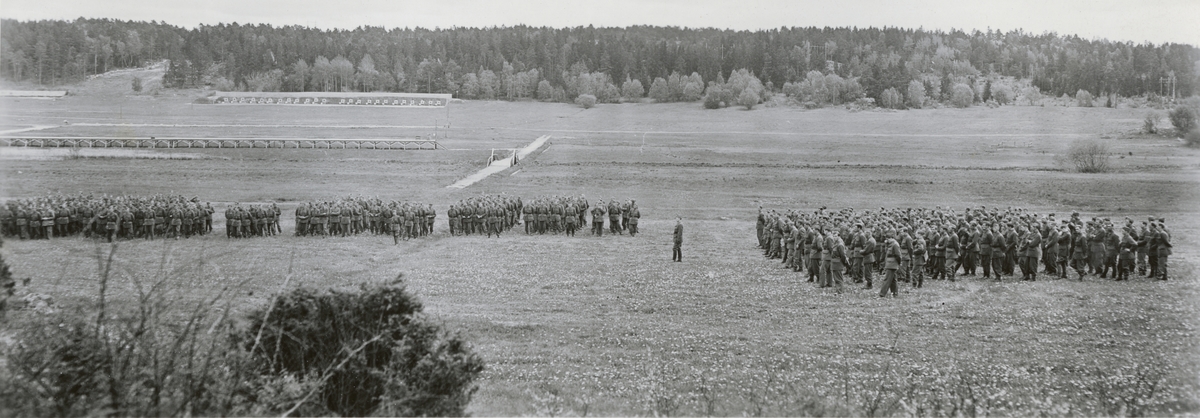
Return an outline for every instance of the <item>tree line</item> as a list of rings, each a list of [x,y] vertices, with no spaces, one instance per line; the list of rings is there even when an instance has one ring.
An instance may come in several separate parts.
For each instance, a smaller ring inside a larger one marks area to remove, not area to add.
[[[710,83],[722,84],[743,68],[761,81],[765,93],[813,87],[814,83],[835,82],[878,102],[893,101],[917,81],[946,92],[954,85],[1001,76],[1027,79],[1042,92],[1059,96],[1085,90],[1094,94],[1131,96],[1161,93],[1164,79],[1173,78],[1177,95],[1188,96],[1200,85],[1200,50],[1189,44],[1155,44],[1083,39],[1073,35],[1032,34],[1021,31],[933,31],[924,29],[799,27],[752,31],[648,26],[552,28],[526,26],[442,29],[361,27],[351,30],[232,23],[184,28],[163,23],[81,18],[73,21],[0,21],[0,77],[49,85],[69,82],[114,69],[136,67],[155,61],[170,60],[163,85],[185,89],[207,85],[224,90],[288,91],[389,91],[450,93],[463,98],[569,100],[586,93],[601,99],[649,95],[670,100],[700,100]]]

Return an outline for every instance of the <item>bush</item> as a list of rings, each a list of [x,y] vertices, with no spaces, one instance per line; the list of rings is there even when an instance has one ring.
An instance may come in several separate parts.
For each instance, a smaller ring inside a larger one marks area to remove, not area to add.
[[[1011,102],[1012,98],[1012,94],[1008,87],[1004,86],[998,86],[993,89],[992,93],[992,97],[995,101],[997,103],[1001,105],[1006,105]]]
[[[744,89],[738,97],[737,101],[738,105],[744,106],[747,110],[751,110],[754,106],[758,104],[761,98],[756,92],[751,89]]]
[[[1197,116],[1195,110],[1187,106],[1178,106],[1169,112],[1168,116],[1173,126],[1178,137],[1184,137],[1187,133],[1196,129],[1197,125]]]
[[[953,85],[951,98],[950,102],[956,107],[962,108],[966,108],[972,105],[974,98],[974,93],[972,88],[965,84],[960,84]]]
[[[703,102],[704,109],[718,109],[725,106],[724,96],[726,95],[725,89],[722,85],[718,85],[711,81],[710,84],[706,91]]]
[[[142,90],[142,78],[136,76],[132,78],[132,90],[135,92],[141,92]]]
[[[1190,147],[1200,147],[1200,129],[1194,129],[1184,136],[1185,144]]]
[[[1150,134],[1154,134],[1158,133],[1158,127],[1162,120],[1162,115],[1152,110],[1147,113],[1144,119],[1143,129],[1144,133]]]
[[[1094,96],[1086,90],[1081,89],[1076,92],[1075,99],[1078,106],[1083,107],[1093,107],[1094,101]]]
[[[1022,90],[1022,95],[1023,97],[1031,107],[1041,101],[1044,97],[1041,92],[1039,88],[1035,86],[1029,86]]]
[[[578,106],[579,105],[585,109],[590,109],[596,105],[597,100],[596,96],[588,94],[583,94],[576,97],[575,102]]]
[[[1085,173],[1098,173],[1110,171],[1110,152],[1108,144],[1095,139],[1083,139],[1074,141],[1069,146],[1067,154],[1067,160],[1074,166],[1077,171]]]
[[[246,359],[241,350],[232,349],[226,338],[232,323],[226,313],[231,309],[228,303],[220,304],[221,296],[184,304],[166,297],[165,279],[137,286],[136,303],[129,309],[120,309],[104,303],[116,249],[115,245],[100,265],[98,305],[89,309],[63,310],[56,314],[38,318],[22,327],[8,356],[8,373],[0,374],[0,416],[71,416],[109,414],[124,416],[207,415],[237,415],[227,408],[242,381],[236,374]]]
[[[634,79],[632,80],[628,79],[622,84],[621,91],[621,95],[628,100],[639,100],[645,93],[644,87],[639,80]]]
[[[903,97],[897,89],[893,87],[883,91],[880,96],[882,105],[887,108],[898,109],[903,108]]]
[[[920,109],[925,101],[926,93],[924,83],[916,79],[910,81],[907,89],[906,100],[907,107]]]
[[[302,288],[280,297],[267,309],[253,312],[248,316],[250,324],[237,338],[250,353],[260,376],[298,376],[302,381],[317,382],[324,408],[343,416],[363,416],[380,412],[390,416],[461,416],[476,388],[473,383],[483,368],[482,360],[459,338],[447,335],[420,315],[423,306],[401,286],[363,286],[356,292],[320,292]]]
[[[134,283],[136,301],[126,309],[105,302],[116,246],[100,263],[99,294],[96,308],[65,309],[21,325],[6,359],[8,368],[0,373],[0,416],[76,416],[89,415],[150,416],[337,415],[438,416],[462,415],[476,389],[474,382],[483,368],[482,360],[459,338],[447,334],[420,315],[422,304],[401,286],[364,286],[352,292],[319,292],[303,288],[276,298],[270,305],[250,312],[243,328],[229,315],[234,309],[223,291],[210,298],[188,303],[169,296],[167,275],[151,283]],[[204,277],[184,279],[199,283]]]

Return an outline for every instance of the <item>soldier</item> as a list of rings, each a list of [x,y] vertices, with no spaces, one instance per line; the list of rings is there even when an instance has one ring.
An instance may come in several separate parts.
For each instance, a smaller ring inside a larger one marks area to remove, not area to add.
[[[832,287],[832,262],[833,252],[836,242],[837,229],[828,229],[823,236],[821,253],[822,255],[822,263],[820,273],[821,277],[819,278],[822,288]]]
[[[565,223],[565,233],[569,236],[575,236],[576,225],[578,218],[578,212],[574,204],[568,201],[564,208],[563,216]]]
[[[608,211],[609,217],[610,233],[623,235],[620,221],[621,211],[620,206],[616,199],[612,198],[609,202]]]
[[[880,297],[886,297],[890,291],[893,297],[898,297],[897,275],[900,268],[901,251],[899,243],[895,240],[891,233],[889,233],[885,242],[885,280],[881,287]],[[869,279],[870,271],[866,272],[868,283],[867,288],[871,288]],[[873,252],[867,255],[873,257]]]
[[[552,201],[549,205],[549,219],[550,229],[556,234],[562,230],[562,223],[561,219],[563,215],[563,207],[558,201]]]
[[[1157,238],[1158,242],[1157,255],[1158,269],[1157,273],[1160,280],[1168,280],[1168,258],[1172,253],[1171,237],[1161,218],[1158,227],[1158,231]]]
[[[1159,236],[1158,231],[1157,224],[1153,222],[1153,218],[1152,218],[1146,235],[1148,263],[1149,269],[1148,276],[1151,278],[1156,278],[1159,276],[1158,271]]]
[[[1004,274],[1007,276],[1012,276],[1015,272],[1015,266],[1017,255],[1017,248],[1020,243],[1018,239],[1019,237],[1013,224],[1009,223],[1004,237],[1004,241],[1006,244],[1004,261],[1003,265],[1004,269]]]
[[[856,283],[861,283],[863,280],[862,270],[863,272],[863,254],[866,238],[862,223],[856,223],[853,234],[850,238],[851,242],[849,249],[849,257],[850,263],[848,267],[850,278]]]
[[[1106,253],[1105,242],[1105,235],[1100,227],[1097,223],[1093,223],[1091,235],[1089,240],[1090,256],[1090,274],[1101,275],[1104,265],[1104,258]]]
[[[534,213],[534,209],[532,205],[528,206],[525,206],[522,210],[524,218],[525,233],[528,235],[533,233],[535,230],[536,215]]]
[[[401,230],[404,220],[402,212],[400,209],[393,206],[392,209],[385,212],[391,214],[389,221],[394,241],[394,245],[398,245]]]
[[[1067,279],[1068,268],[1071,257],[1071,247],[1072,241],[1071,236],[1065,219],[1062,226],[1057,233],[1057,253],[1056,257],[1057,265],[1056,270],[1060,279]]]
[[[1069,224],[1073,241],[1072,246],[1072,259],[1073,267],[1079,275],[1079,280],[1083,281],[1088,264],[1087,260],[1089,252],[1088,243],[1088,238],[1085,232],[1081,229],[1077,229],[1076,224]]]
[[[434,209],[432,204],[427,204],[425,222],[425,231],[426,235],[431,234],[433,230],[433,226],[436,218],[436,210]]]
[[[603,236],[603,227],[605,212],[602,199],[592,210],[592,224],[593,234],[599,237]]]
[[[914,288],[919,288],[923,287],[927,250],[928,246],[922,237],[924,231],[918,231],[913,237],[913,242],[912,261],[913,265],[912,270],[913,274],[912,283]],[[996,279],[999,280],[998,274]]]
[[[309,205],[305,204],[299,204],[295,210],[296,228],[295,236],[307,236],[307,225],[309,217]]]
[[[621,205],[621,231],[628,231],[629,220],[629,216],[630,204],[628,200]]]
[[[1042,255],[1044,259],[1045,270],[1047,274],[1053,275],[1057,275],[1058,235],[1058,231],[1056,227],[1048,221],[1043,221],[1043,228],[1044,232],[1043,241]]]
[[[874,269],[875,259],[878,244],[870,228],[867,228],[865,236],[866,240],[862,248],[862,271],[863,279],[866,283],[865,288],[868,289],[872,288],[872,270]],[[892,287],[895,287],[896,272],[892,271],[891,276]],[[889,232],[888,237],[899,249],[899,245]],[[896,270],[899,271],[899,254],[897,249]]]
[[[1104,267],[1101,276],[1103,278],[1108,277],[1111,270],[1111,278],[1117,278],[1117,259],[1120,249],[1120,243],[1121,237],[1115,233],[1114,226],[1110,223],[1106,225],[1107,229],[1104,239],[1105,244]]]
[[[1119,243],[1120,251],[1117,269],[1118,271],[1116,281],[1128,280],[1129,274],[1133,267],[1135,260],[1135,256],[1137,249],[1137,243],[1132,236],[1132,227],[1130,226],[1124,229]]]
[[[766,222],[765,215],[763,211],[763,207],[760,205],[758,209],[758,213],[756,223],[756,232],[759,245],[760,249],[766,249],[765,232],[765,226]]]
[[[60,237],[64,237],[68,235],[68,232],[70,220],[70,211],[65,203],[59,207],[55,213],[55,222],[54,227],[56,236]]]
[[[822,247],[823,237],[818,229],[810,227],[807,234],[805,245],[809,260],[808,271],[808,282],[814,282],[821,283],[820,275],[822,259]]]
[[[1036,281],[1039,260],[1042,256],[1043,252],[1040,233],[1035,229],[1029,232],[1028,242],[1025,256],[1027,260],[1027,276],[1024,280],[1032,281]]]
[[[1148,235],[1148,229],[1147,222],[1143,221],[1138,233],[1135,238],[1138,244],[1137,255],[1137,262],[1138,274],[1145,277],[1147,273],[1147,248],[1149,240]]]
[[[840,294],[843,289],[843,272],[849,261],[844,242],[840,237],[838,231],[834,229],[834,240],[831,257],[831,276],[832,283],[828,283],[826,287],[832,284]]]
[[[677,262],[682,262],[682,256],[681,247],[683,239],[683,228],[681,220],[681,217],[677,217],[677,222],[673,234],[673,250],[672,261]]]
[[[634,199],[630,199],[629,204],[629,233],[630,237],[634,237],[634,235],[637,235],[637,220],[642,218],[642,210],[637,208],[637,201],[634,201]]]

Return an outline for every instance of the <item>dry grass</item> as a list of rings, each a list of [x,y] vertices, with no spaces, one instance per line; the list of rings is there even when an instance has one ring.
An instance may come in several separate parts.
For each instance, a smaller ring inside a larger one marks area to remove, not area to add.
[[[1114,415],[1122,410],[1108,399],[1143,396],[1154,414],[1196,410],[1200,349],[1196,278],[1200,230],[1200,152],[1163,139],[1134,138],[1144,116],[1138,110],[1012,107],[852,113],[835,109],[807,111],[784,107],[706,111],[695,105],[599,105],[585,112],[566,104],[471,102],[452,106],[454,133],[444,144],[464,151],[200,150],[223,159],[179,161],[16,161],[0,167],[0,196],[38,196],[50,190],[142,194],[174,191],[220,202],[281,201],[286,212],[297,201],[359,193],[434,203],[439,212],[465,195],[505,193],[523,196],[585,193],[589,199],[634,198],[643,210],[642,235],[601,238],[507,234],[500,238],[435,236],[394,245],[384,237],[226,239],[220,235],[182,241],[130,242],[118,263],[134,271],[152,268],[165,244],[178,264],[202,259],[219,273],[205,280],[176,283],[178,290],[201,297],[240,277],[261,276],[238,295],[239,306],[259,306],[275,289],[292,251],[296,251],[295,285],[346,287],[389,280],[402,271],[431,314],[464,331],[489,364],[470,412],[476,415],[652,415],[934,414],[969,407],[992,414]],[[754,249],[753,214],[758,204],[774,207],[1020,206],[1063,215],[1077,209],[1089,216],[1165,216],[1176,240],[1172,282],[1040,281],[1034,283],[938,282],[888,301],[859,289],[838,295],[818,290]],[[36,276],[32,291],[55,295],[61,305],[92,293],[91,241],[14,242],[3,247],[17,277]],[[436,117],[418,112],[277,114],[271,109],[236,116],[219,109],[167,102],[123,111],[141,121],[338,124],[414,124]],[[494,176],[461,192],[443,187],[481,167],[490,148],[515,148],[542,134],[554,135],[549,148],[511,175]],[[1115,173],[1084,175],[1055,168],[1054,155],[1076,138],[1108,136],[1113,144]],[[32,124],[71,116],[116,122],[117,111],[81,101],[4,109],[9,118]],[[685,219],[684,263],[670,263],[670,228],[675,215]],[[1136,392],[1138,377],[1162,382],[1154,396]],[[120,284],[111,284],[113,299],[122,300]],[[437,229],[445,232],[445,215],[439,215]]]

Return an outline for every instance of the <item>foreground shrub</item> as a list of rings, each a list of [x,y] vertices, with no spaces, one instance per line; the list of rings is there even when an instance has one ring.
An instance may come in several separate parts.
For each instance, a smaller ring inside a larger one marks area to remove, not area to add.
[[[240,350],[231,349],[225,338],[231,326],[228,303],[218,303],[222,298],[220,294],[211,299],[190,303],[168,300],[162,280],[145,287],[139,284],[136,303],[126,310],[106,304],[105,300],[114,253],[114,248],[101,264],[98,304],[94,309],[66,311],[26,323],[8,354],[8,372],[0,374],[0,416],[73,416],[96,415],[141,416],[213,415],[228,412],[231,396],[240,381],[236,375],[245,357]]]
[[[1074,166],[1077,171],[1085,173],[1098,173],[1110,171],[1110,152],[1109,147],[1106,143],[1093,139],[1074,140],[1069,146],[1066,158]]]
[[[422,305],[401,286],[364,286],[354,292],[320,292],[304,288],[280,296],[268,306],[252,311],[245,322],[234,321],[232,301],[223,291],[192,303],[167,294],[170,284],[181,279],[162,277],[151,283],[132,282],[137,292],[135,303],[105,303],[116,246],[100,264],[98,305],[70,310],[23,323],[6,357],[7,370],[0,371],[0,416],[70,416],[333,415],[444,416],[463,415],[475,389],[474,382],[484,366],[463,340],[449,335],[420,315]]]
[[[1178,137],[1184,137],[1187,133],[1196,129],[1197,125],[1197,120],[1196,110],[1186,106],[1179,106],[1169,112],[1168,116]]]
[[[299,289],[278,298],[272,306],[249,314],[250,325],[238,336],[258,367],[255,372],[265,376],[296,376],[303,382],[316,382],[320,405],[329,411],[344,416],[361,416],[377,413],[405,416],[462,416],[476,388],[473,382],[483,369],[482,360],[459,338],[448,335],[419,315],[423,306],[401,286],[364,286],[357,292],[320,292],[309,289]]]
[[[589,94],[583,94],[576,97],[575,102],[578,106],[579,105],[585,109],[589,109],[595,106],[597,102],[597,97]]]

